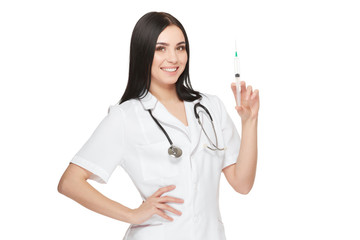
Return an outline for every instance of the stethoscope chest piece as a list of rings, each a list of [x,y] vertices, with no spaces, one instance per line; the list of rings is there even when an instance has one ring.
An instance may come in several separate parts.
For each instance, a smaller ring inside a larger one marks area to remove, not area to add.
[[[182,154],[182,150],[180,148],[173,145],[171,145],[168,149],[168,154],[173,157],[175,158],[179,158]]]
[[[198,102],[194,106],[194,113],[202,129],[209,141],[213,147],[213,148],[206,146],[210,149],[214,151],[217,150],[225,150],[225,148],[219,148],[218,145],[218,141],[215,128],[214,126],[212,117],[210,113],[207,108]],[[203,125],[199,119],[199,116],[195,109],[198,107],[200,107],[204,109],[209,116],[211,121],[212,127],[215,135],[216,141],[216,145],[213,143],[209,137],[204,129]],[[165,130],[157,120],[158,119],[154,118],[150,109],[148,109],[148,111],[151,116],[156,123],[163,132],[167,138],[170,144],[170,146],[168,149],[168,154],[172,157],[177,158],[181,157],[182,153],[182,152],[181,148],[174,146],[173,143]]]

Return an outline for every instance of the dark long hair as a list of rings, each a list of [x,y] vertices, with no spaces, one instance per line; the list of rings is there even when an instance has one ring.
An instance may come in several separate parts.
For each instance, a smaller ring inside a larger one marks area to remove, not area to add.
[[[169,14],[164,12],[149,12],[139,19],[134,28],[131,39],[130,48],[130,58],[128,82],[124,93],[119,102],[119,104],[133,98],[139,98],[146,95],[150,88],[151,78],[151,70],[157,39],[161,32],[169,25],[174,25],[180,28],[185,38],[185,47],[187,52],[188,58],[185,68],[183,72],[176,83],[176,91],[179,99],[186,101],[193,101],[202,97],[199,92],[192,89],[189,76],[189,60],[190,56],[189,47],[189,42],[184,28],[180,22],[176,18]]]

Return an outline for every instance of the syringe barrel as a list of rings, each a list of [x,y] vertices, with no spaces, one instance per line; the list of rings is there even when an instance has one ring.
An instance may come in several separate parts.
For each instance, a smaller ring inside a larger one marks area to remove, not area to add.
[[[236,77],[240,77],[240,62],[238,57],[235,57],[234,60],[234,73]],[[236,75],[239,74],[239,76]]]

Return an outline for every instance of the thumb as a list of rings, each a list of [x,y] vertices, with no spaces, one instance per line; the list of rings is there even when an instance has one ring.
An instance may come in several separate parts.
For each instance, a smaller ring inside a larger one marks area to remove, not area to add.
[[[243,111],[243,107],[241,106],[235,106],[235,109],[239,112],[237,113],[242,113]]]

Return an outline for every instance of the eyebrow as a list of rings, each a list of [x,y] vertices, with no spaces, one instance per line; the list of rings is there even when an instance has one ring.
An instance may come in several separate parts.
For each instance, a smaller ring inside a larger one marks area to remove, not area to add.
[[[155,44],[160,45],[169,46],[169,44],[164,42],[158,42]],[[176,46],[183,44],[186,44],[185,41],[184,41],[177,43]]]

